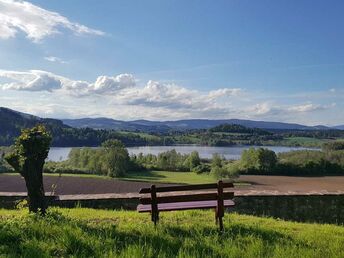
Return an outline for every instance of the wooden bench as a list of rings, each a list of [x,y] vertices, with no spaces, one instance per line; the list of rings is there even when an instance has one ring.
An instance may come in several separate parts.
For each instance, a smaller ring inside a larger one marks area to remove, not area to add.
[[[233,188],[233,183],[218,181],[218,183],[209,184],[189,185],[177,186],[157,187],[153,185],[149,188],[142,188],[139,193],[142,194],[150,194],[149,198],[144,196],[139,199],[140,203],[137,207],[138,212],[151,212],[151,219],[154,223],[156,225],[159,219],[159,212],[166,211],[172,211],[196,209],[208,209],[215,208],[215,220],[217,225],[218,223],[221,232],[223,229],[223,219],[225,207],[232,207],[236,204],[233,202],[234,192],[224,192],[224,189],[229,188]],[[171,194],[171,192],[190,191],[194,191],[196,190],[213,190],[210,192],[184,194],[182,195]],[[157,193],[166,193],[162,196],[157,196]]]

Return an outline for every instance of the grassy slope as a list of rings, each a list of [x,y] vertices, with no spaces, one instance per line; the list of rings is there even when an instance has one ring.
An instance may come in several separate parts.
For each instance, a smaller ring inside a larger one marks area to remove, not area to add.
[[[112,211],[85,209],[59,209],[53,211],[44,219],[28,214],[24,211],[16,211],[0,210],[0,256],[9,257],[35,257],[60,256],[64,257],[72,255],[76,257],[285,257],[344,257],[344,228],[339,226],[286,222],[278,220],[233,214],[224,216],[225,231],[222,236],[218,235],[217,228],[214,224],[214,215],[212,211],[198,211],[162,213],[160,223],[156,230],[150,221],[150,215],[124,211]]]

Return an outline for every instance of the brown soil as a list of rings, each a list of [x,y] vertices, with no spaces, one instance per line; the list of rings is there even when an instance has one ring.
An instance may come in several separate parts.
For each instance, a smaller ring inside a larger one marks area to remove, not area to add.
[[[296,192],[329,191],[327,192],[344,191],[344,176],[322,177],[298,177],[276,176],[241,176],[239,181],[251,183],[253,185],[247,186],[241,186],[236,189],[242,191],[250,190],[257,191],[263,191]],[[57,184],[56,194],[61,195],[86,194],[128,193],[137,193],[141,187],[149,187],[151,183],[127,181],[105,179],[91,178],[67,177],[45,176],[44,181],[45,189],[47,192],[51,191],[53,184]],[[24,180],[19,176],[15,175],[0,175],[0,192],[25,192],[26,190]]]
[[[69,177],[63,176],[60,178],[56,176],[44,176],[44,183],[45,191],[48,192],[52,191],[52,185],[56,183],[57,187],[55,193],[55,194],[60,195],[87,194],[121,193],[138,192],[142,188],[146,187],[150,187],[151,183],[126,181],[122,181],[113,179],[91,178],[73,177]],[[25,182],[23,178],[19,176],[15,175],[0,175],[0,192],[26,192]]]

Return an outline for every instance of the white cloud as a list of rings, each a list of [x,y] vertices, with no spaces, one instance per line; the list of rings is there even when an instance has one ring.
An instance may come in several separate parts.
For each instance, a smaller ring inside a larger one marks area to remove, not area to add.
[[[29,39],[35,42],[38,42],[44,38],[56,34],[61,33],[61,29],[67,29],[71,31],[75,34],[81,34],[104,35],[105,33],[99,30],[92,29],[84,25],[72,22],[65,17],[56,12],[49,11],[25,1],[7,0],[0,0],[0,38],[6,39],[15,37],[18,31],[24,32]]]
[[[279,105],[273,104],[269,102],[262,102],[264,103],[259,103],[252,106],[246,109],[246,112],[250,113],[251,115],[267,117],[277,117],[281,118],[292,115],[296,115],[301,114],[330,109],[336,106],[335,102],[329,105],[323,105],[311,103],[310,102],[301,104],[291,105]]]
[[[36,91],[57,91],[69,95],[78,96],[82,96],[96,94],[103,95],[112,94],[123,89],[135,86],[135,80],[132,74],[121,74],[113,77],[105,76],[99,76],[93,84],[85,81],[78,81],[69,79],[49,72],[38,70],[30,70],[25,72],[0,70],[0,78],[10,79],[12,82],[0,84],[0,88],[7,90]]]
[[[44,57],[44,59],[50,62],[65,64],[69,62],[63,60],[63,59],[53,56],[46,56],[48,57]]]
[[[317,105],[316,105],[312,103],[305,103],[307,104],[303,104],[289,107],[288,110],[294,112],[309,112],[318,110],[322,110],[327,108],[327,106]]]
[[[302,99],[289,97],[286,101],[277,102],[277,98],[266,93],[257,93],[237,88],[224,88],[207,91],[191,89],[172,83],[164,83],[150,80],[146,84],[140,83],[132,74],[121,74],[113,76],[101,75],[92,82],[71,79],[48,72],[37,70],[32,70],[21,72],[0,70],[0,88],[4,91],[0,93],[0,105],[17,106],[34,114],[61,118],[66,117],[105,116],[120,119],[156,119],[160,120],[194,118],[207,118],[211,119],[234,118],[256,119],[274,121],[308,123],[319,123],[319,117],[328,117],[328,121],[333,120],[338,121],[340,114],[335,112],[341,109],[341,103],[338,108],[335,103],[327,104],[322,101],[317,102],[316,98],[310,101],[310,97]],[[13,98],[8,101],[5,96]],[[18,103],[15,105],[16,98]]]
[[[28,72],[4,71],[0,71],[0,77],[9,79],[14,80],[14,82],[6,83],[0,86],[4,89],[14,90],[33,91],[52,91],[58,89],[60,89],[62,85],[60,80],[53,74],[48,72],[36,70],[32,70]]]

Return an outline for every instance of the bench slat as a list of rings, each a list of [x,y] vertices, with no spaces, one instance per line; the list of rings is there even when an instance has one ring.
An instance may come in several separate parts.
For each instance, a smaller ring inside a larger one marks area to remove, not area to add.
[[[156,199],[157,203],[168,203],[181,202],[200,201],[204,201],[217,200],[218,194],[216,193],[197,193],[199,194],[181,195],[164,196],[158,197]],[[152,201],[151,197],[144,197],[139,199],[141,204],[150,204],[153,202]],[[235,196],[233,192],[226,192],[224,193],[223,194],[223,198],[226,199],[231,199]]]
[[[160,187],[156,187],[156,192],[164,192],[183,191],[198,190],[213,189],[217,188],[217,183],[212,183],[210,184],[204,184],[192,185],[172,186]],[[149,188],[142,188],[139,193],[142,194],[151,193],[151,189]],[[233,187],[233,184],[229,182],[223,182],[223,186],[224,188]]]
[[[216,200],[213,200],[209,201],[196,201],[188,202],[166,203],[162,203],[158,204],[158,210],[161,211],[175,211],[180,210],[201,209],[205,209],[216,208],[217,206],[217,202]],[[141,213],[146,212],[151,212],[151,205],[147,204],[148,205],[139,204],[137,207],[137,211]],[[230,200],[224,200],[224,207],[231,207],[235,205],[234,201]]]

